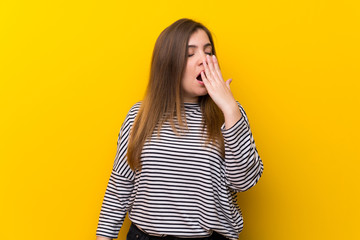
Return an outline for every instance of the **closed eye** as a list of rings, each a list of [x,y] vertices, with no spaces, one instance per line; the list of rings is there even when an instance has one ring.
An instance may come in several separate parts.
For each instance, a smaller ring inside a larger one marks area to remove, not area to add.
[[[206,52],[205,54],[212,56],[210,55],[212,55],[211,51],[210,53]],[[190,57],[194,55],[195,54],[189,54],[188,57]]]

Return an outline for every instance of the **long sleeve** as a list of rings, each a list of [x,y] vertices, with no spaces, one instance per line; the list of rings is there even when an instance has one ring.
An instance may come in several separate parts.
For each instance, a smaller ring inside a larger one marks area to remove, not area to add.
[[[226,130],[224,124],[221,129],[224,138],[225,150],[225,165],[226,179],[228,186],[236,191],[246,191],[257,183],[261,176],[263,171],[263,164],[257,151],[246,113],[238,101],[238,105],[242,115],[242,117],[230,128]]]
[[[134,188],[134,173],[128,165],[126,156],[128,143],[129,132],[135,117],[134,107],[137,105],[135,105],[129,112],[124,121],[121,127],[117,143],[117,151],[112,171],[106,190],[101,209],[96,235],[111,238],[117,238],[120,229],[127,213],[131,206],[131,195]]]

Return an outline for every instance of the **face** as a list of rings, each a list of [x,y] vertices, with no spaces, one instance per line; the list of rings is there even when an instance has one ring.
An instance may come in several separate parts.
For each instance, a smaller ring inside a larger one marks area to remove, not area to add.
[[[189,102],[194,103],[198,102],[198,97],[208,94],[204,84],[199,76],[201,72],[205,70],[203,65],[203,61],[206,61],[206,54],[211,55],[212,51],[212,46],[208,37],[205,31],[201,29],[199,29],[191,35],[188,44],[188,57],[184,74],[181,84],[182,84],[182,88],[184,100],[184,102]]]

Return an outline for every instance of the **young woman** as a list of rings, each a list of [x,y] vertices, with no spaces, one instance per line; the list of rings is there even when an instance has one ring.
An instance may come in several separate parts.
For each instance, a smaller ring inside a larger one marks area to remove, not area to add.
[[[230,80],[224,81],[217,61],[213,39],[208,29],[201,24],[189,19],[180,19],[165,29],[157,39],[152,58],[150,79],[144,100],[134,105],[128,113],[119,133],[117,153],[102,205],[97,231],[97,240],[117,238],[121,226],[127,212],[132,223],[126,240],[139,239],[237,239],[243,225],[243,219],[239,208],[236,203],[236,192],[247,190],[256,184],[263,171],[263,164],[258,154],[245,111],[232,95],[230,88]]]

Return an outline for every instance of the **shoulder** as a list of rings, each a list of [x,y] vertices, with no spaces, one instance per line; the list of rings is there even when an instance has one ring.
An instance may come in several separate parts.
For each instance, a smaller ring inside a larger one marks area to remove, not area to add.
[[[140,108],[142,101],[138,101],[140,102],[136,102],[130,109],[129,112],[138,112]]]
[[[122,133],[126,132],[128,133],[130,128],[131,128],[139,111],[141,104],[141,102],[137,102],[131,107],[127,113],[126,117],[125,118],[122,123],[119,134],[119,139],[122,135]]]
[[[128,113],[129,114],[136,114],[138,113],[141,106],[142,101],[141,103],[141,101],[137,102],[130,108],[130,109]]]
[[[141,104],[141,101],[140,101],[136,103],[135,103],[129,110],[127,114],[124,122],[134,122],[135,119],[137,114],[138,114]]]

